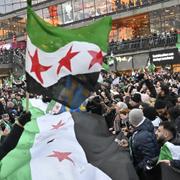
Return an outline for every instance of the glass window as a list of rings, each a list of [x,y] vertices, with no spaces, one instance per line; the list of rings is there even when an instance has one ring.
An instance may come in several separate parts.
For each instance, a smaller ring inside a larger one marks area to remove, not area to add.
[[[74,0],[73,6],[74,14],[74,19],[75,21],[82,20],[84,18],[83,9],[83,5],[82,0]]]
[[[71,10],[73,10],[72,6],[71,1],[67,1],[69,2],[66,2],[62,4],[63,16],[63,20],[64,24],[68,23],[73,22],[73,11]]]
[[[83,0],[84,8],[84,18],[89,18],[95,16],[95,7],[94,0]]]
[[[20,1],[18,0],[13,0],[13,10],[14,10],[20,9],[21,5],[20,7]]]
[[[38,0],[38,4],[39,3],[46,1],[47,0]]]
[[[96,16],[103,15],[101,14],[106,14],[107,12],[107,1],[105,0],[95,0],[96,14]]]
[[[4,0],[0,0],[0,13],[3,14],[5,13],[5,4]]]
[[[172,7],[155,11],[151,12],[150,15],[150,28],[152,33],[159,33],[168,32],[180,29],[180,20],[179,22],[180,16],[180,6],[176,6],[175,8],[174,6]]]
[[[33,0],[32,3],[32,5],[35,4],[39,3],[38,2],[38,0]]]
[[[50,22],[50,18],[48,9],[46,8],[44,9],[43,9],[42,13],[43,11],[43,17],[45,21]]]
[[[58,24],[61,24],[59,25],[63,24],[63,16],[62,5],[60,3],[57,8],[58,10],[58,22],[59,20]]]
[[[13,9],[13,0],[7,0],[5,1],[6,5],[5,7],[6,7],[5,11],[7,12],[5,13],[11,12]]]
[[[41,10],[35,11],[37,15],[41,17],[42,18],[43,18],[43,14],[42,9]]]
[[[21,0],[21,8],[23,8],[27,6],[27,2],[23,0]]]

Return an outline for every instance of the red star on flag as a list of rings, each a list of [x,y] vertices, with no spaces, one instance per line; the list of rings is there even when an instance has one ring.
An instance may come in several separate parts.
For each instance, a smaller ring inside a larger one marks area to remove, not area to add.
[[[59,123],[55,124],[57,125],[52,125],[53,128],[51,130],[57,129],[56,130],[63,126],[65,123],[62,122],[62,120],[60,120]]]
[[[71,47],[67,53],[65,57],[64,57],[59,61],[59,65],[57,69],[57,73],[58,75],[60,71],[63,66],[66,67],[69,71],[73,71],[71,69],[71,64],[70,60],[80,52],[71,52],[72,50],[72,45]]]
[[[95,51],[88,51],[88,52],[93,58],[91,61],[90,65],[89,66],[89,70],[94,64],[99,63],[101,65],[102,65],[103,59],[102,51],[97,52]]]
[[[73,160],[69,157],[68,156],[72,153],[70,152],[63,152],[53,151],[54,154],[48,155],[48,157],[54,157],[58,158],[59,161],[68,160],[72,162],[73,164],[74,166],[74,164]]]
[[[28,50],[28,53],[31,59],[32,63],[31,72],[33,72],[37,75],[36,76],[41,83],[42,84],[43,84],[43,80],[41,74],[41,72],[45,72],[46,71],[50,68],[52,67],[50,66],[44,66],[39,63],[38,51],[37,48],[34,54],[34,56],[31,56],[30,52]]]

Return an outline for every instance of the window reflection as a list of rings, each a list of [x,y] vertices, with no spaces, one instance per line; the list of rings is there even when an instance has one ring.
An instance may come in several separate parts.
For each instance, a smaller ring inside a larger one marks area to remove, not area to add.
[[[74,12],[74,20],[76,21],[84,19],[83,8],[83,4],[82,0],[74,0],[73,6]]]
[[[73,11],[71,10],[73,10],[72,6],[71,1],[67,2],[66,2],[62,4],[63,16],[63,20],[64,24],[68,23],[73,22]]]

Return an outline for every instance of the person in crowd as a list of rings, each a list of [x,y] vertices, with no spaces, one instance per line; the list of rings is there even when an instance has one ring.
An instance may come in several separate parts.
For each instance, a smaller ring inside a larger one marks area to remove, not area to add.
[[[11,122],[10,123],[10,119],[9,114],[5,113],[7,114],[3,114],[2,117],[1,121],[0,122],[1,123],[0,130],[0,141],[2,142],[7,135],[9,134],[12,129],[12,125],[13,126]]]
[[[168,111],[167,102],[163,100],[156,100],[154,107],[155,108],[158,115],[162,121],[167,121],[168,120],[168,116],[167,111],[168,113],[167,109]]]
[[[122,102],[120,103],[125,105],[123,106],[122,104],[122,106],[118,112],[117,111],[116,116],[114,120],[114,124],[112,133],[115,134],[119,134],[117,133],[121,132],[122,127],[123,128],[125,128],[129,127],[128,117],[129,109],[128,109],[126,104]]]
[[[146,169],[147,161],[157,156],[158,156],[159,152],[158,144],[157,143],[153,125],[151,121],[144,117],[142,110],[138,109],[134,109],[130,111],[129,116],[129,120],[130,124],[134,127],[134,130],[132,135],[129,141],[129,146],[132,153],[133,162],[140,179],[140,180],[144,180],[148,178],[149,174],[146,173]]]
[[[31,113],[29,112],[23,112],[19,118],[18,117],[18,121],[15,122],[15,124],[10,133],[4,140],[2,144],[0,144],[0,160],[2,160],[7,154],[8,153],[13,149],[15,148],[19,140],[24,129],[25,124],[31,120]]]
[[[180,133],[180,106],[179,105],[175,105],[177,106],[172,107],[168,110],[169,118],[170,121],[173,122],[176,127],[177,132]]]
[[[159,91],[157,95],[157,100],[162,100],[168,102],[170,104],[172,104],[172,106],[175,105],[176,101],[176,98],[174,94],[170,93],[169,88],[170,87],[166,84],[161,84]]]
[[[135,92],[135,94],[131,96],[131,99],[129,103],[129,107],[130,109],[137,108],[141,108],[148,107],[148,104],[144,102],[142,102],[141,95],[138,91],[136,94]]]
[[[155,129],[155,130],[159,127],[159,123],[160,124],[162,120],[158,117],[158,113],[157,113],[155,108],[151,106],[147,107],[146,106],[143,110],[144,116],[151,121]]]
[[[167,122],[161,122],[158,128],[155,133],[157,138],[158,144],[160,145],[161,149],[159,158],[159,162],[164,163],[165,163],[169,166],[171,166],[180,169],[180,139],[177,139],[177,132],[175,127],[173,123],[171,122],[165,121]]]
[[[0,100],[0,116],[6,112],[5,110],[6,104],[5,100],[6,99],[2,98]]]

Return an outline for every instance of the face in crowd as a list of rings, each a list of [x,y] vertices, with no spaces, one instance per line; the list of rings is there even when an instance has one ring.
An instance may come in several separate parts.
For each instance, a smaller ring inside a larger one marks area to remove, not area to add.
[[[162,143],[164,143],[171,140],[171,138],[172,140],[174,136],[175,138],[176,131],[174,126],[172,126],[170,122],[164,122],[164,126],[163,124],[160,124],[160,125],[156,131],[155,132],[157,140],[157,142],[161,144]]]

